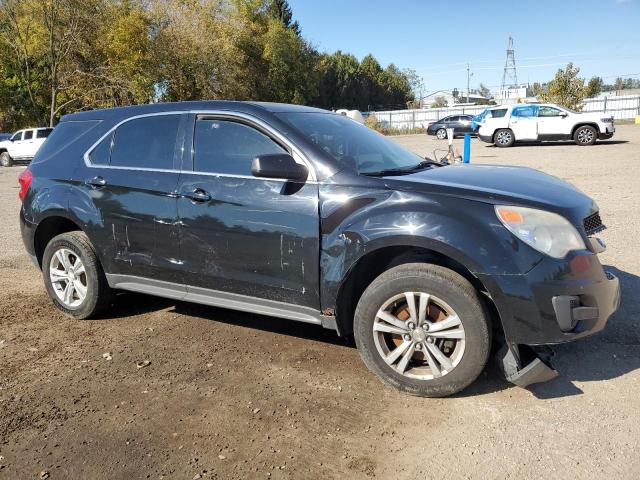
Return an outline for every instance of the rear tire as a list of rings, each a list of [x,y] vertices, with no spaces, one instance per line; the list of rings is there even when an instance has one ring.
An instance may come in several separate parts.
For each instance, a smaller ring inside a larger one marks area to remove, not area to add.
[[[106,277],[92,245],[85,233],[80,231],[73,231],[58,235],[51,240],[45,249],[42,262],[42,272],[46,290],[56,306],[67,315],[79,319],[91,318],[110,305],[111,295],[111,290],[108,285]]]
[[[574,133],[574,137],[573,138],[575,143],[580,146],[588,146],[592,145],[596,143],[597,136],[597,132],[595,128],[591,126],[587,125],[579,126]]]
[[[436,131],[436,136],[439,140],[443,140],[447,138],[447,133],[445,129],[441,128]]]
[[[385,383],[409,394],[427,397],[441,397],[455,394],[470,385],[481,373],[487,362],[491,345],[491,334],[489,318],[476,290],[467,280],[455,272],[440,266],[421,263],[402,264],[383,273],[369,285],[358,302],[354,318],[354,337],[362,359],[369,369]]]
[[[503,148],[508,147],[512,147],[515,141],[515,137],[512,130],[507,128],[508,129],[500,129],[495,132],[494,137],[494,146]]]
[[[0,164],[4,167],[9,167],[13,165],[13,160],[8,152],[5,151],[0,154]]]

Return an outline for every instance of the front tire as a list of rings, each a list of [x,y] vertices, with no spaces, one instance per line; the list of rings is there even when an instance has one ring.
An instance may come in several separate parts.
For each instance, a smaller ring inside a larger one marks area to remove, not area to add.
[[[50,241],[45,249],[42,262],[42,271],[46,290],[56,306],[67,315],[79,319],[91,318],[107,307],[110,303],[111,292],[103,270],[92,245],[85,233],[78,231],[74,231],[57,235]]]
[[[5,151],[0,154],[0,164],[4,167],[9,167],[13,165],[13,160],[9,153]]]
[[[514,145],[515,139],[514,132],[510,129],[500,129],[495,132],[494,141],[494,145],[501,148],[510,147]]]
[[[447,133],[445,129],[441,128],[436,131],[436,136],[439,140],[443,140],[447,138]]]
[[[577,145],[582,146],[587,146],[595,144],[597,137],[597,132],[595,128],[588,125],[584,125],[577,128],[574,134],[574,141]]]
[[[427,397],[441,397],[451,395],[464,389],[478,377],[487,363],[491,344],[491,336],[488,316],[476,290],[467,280],[455,272],[440,266],[420,263],[411,263],[392,268],[375,279],[364,292],[358,303],[354,318],[354,334],[357,347],[364,362],[371,371],[385,383],[409,394]]]

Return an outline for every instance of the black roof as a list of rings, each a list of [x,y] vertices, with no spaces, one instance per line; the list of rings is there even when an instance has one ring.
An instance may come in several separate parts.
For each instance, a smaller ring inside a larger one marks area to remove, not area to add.
[[[139,115],[172,111],[207,110],[226,110],[258,114],[267,112],[276,113],[289,112],[312,113],[327,113],[329,111],[311,107],[279,103],[214,100],[212,101],[190,101],[163,103],[145,104],[123,107],[82,111],[64,116],[61,121],[86,120],[102,120],[115,117],[129,117]]]

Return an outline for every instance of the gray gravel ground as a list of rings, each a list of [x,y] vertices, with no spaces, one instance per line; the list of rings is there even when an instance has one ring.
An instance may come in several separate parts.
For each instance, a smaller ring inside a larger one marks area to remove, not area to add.
[[[609,246],[601,260],[622,280],[623,304],[604,332],[579,342],[557,347],[555,365],[562,376],[554,381],[525,390],[508,385],[491,366],[471,388],[454,398],[432,400],[404,396],[381,385],[362,365],[356,350],[318,327],[223,310],[184,304],[124,293],[106,319],[78,323],[62,316],[47,301],[38,271],[30,265],[23,251],[17,221],[17,176],[22,168],[0,169],[0,275],[3,287],[0,297],[0,478],[36,478],[45,470],[53,478],[307,478],[590,478],[638,478],[640,474],[640,253],[640,126],[619,126],[614,140],[589,147],[577,147],[569,142],[498,149],[473,140],[472,162],[531,166],[568,180],[596,199],[608,229],[601,235]],[[397,141],[423,155],[446,143],[425,136],[396,137]],[[149,367],[136,369],[136,361],[151,360]],[[102,358],[109,351],[113,360]]]

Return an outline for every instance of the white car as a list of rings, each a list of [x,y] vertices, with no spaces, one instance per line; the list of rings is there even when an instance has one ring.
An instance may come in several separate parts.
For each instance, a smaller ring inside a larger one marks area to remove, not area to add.
[[[475,119],[475,123],[479,126],[478,135],[481,140],[495,145],[499,147],[509,147],[518,141],[533,141],[574,140],[577,145],[592,145],[599,139],[608,139],[612,137],[615,131],[613,116],[595,112],[591,113],[581,113],[553,104],[517,104],[508,106],[499,106],[488,109]]]
[[[20,130],[13,134],[10,139],[6,140],[0,142],[0,164],[5,167],[11,166],[17,161],[23,162],[32,160],[38,150],[54,128],[32,128]]]

